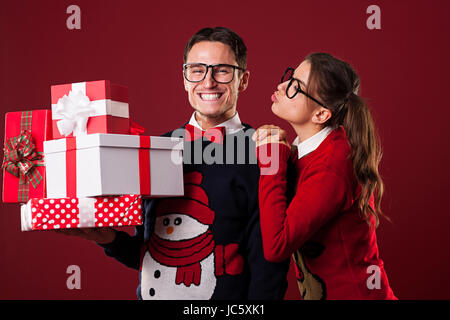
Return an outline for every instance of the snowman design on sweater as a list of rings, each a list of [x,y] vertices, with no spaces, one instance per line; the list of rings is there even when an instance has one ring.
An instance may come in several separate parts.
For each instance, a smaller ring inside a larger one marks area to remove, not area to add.
[[[141,260],[141,295],[143,299],[161,299],[165,300],[176,299],[192,300],[197,299],[205,300],[210,299],[214,292],[216,285],[217,277],[224,274],[235,275],[242,273],[244,262],[238,251],[238,244],[216,245],[210,227],[214,221],[215,213],[209,206],[209,200],[205,190],[200,186],[202,178],[201,172],[191,172],[184,175],[185,196],[177,198],[168,198],[159,200],[155,210],[156,218],[154,231],[150,238],[149,242],[144,245]]]

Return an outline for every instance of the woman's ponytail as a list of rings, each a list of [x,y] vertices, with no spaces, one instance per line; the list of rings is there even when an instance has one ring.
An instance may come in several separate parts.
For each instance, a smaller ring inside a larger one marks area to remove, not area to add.
[[[355,175],[361,187],[361,193],[358,199],[358,205],[365,219],[370,222],[370,215],[374,216],[377,227],[379,223],[379,215],[383,215],[380,206],[382,197],[384,190],[384,185],[378,169],[382,156],[381,144],[375,129],[375,125],[371,114],[363,98],[352,92],[351,92],[346,103],[346,112],[342,124],[346,132],[347,138],[352,148],[352,159]],[[369,205],[372,194],[374,197],[374,209]]]
[[[351,158],[353,163],[354,172],[361,189],[357,203],[363,216],[370,225],[372,215],[375,219],[377,227],[379,223],[379,215],[384,216],[380,208],[381,200],[384,190],[384,186],[378,168],[382,155],[381,145],[371,113],[363,98],[358,95],[360,81],[358,76],[349,64],[325,53],[313,53],[306,58],[311,65],[308,91],[315,92],[332,112],[332,116],[325,125],[334,126],[343,126],[352,150]],[[374,207],[370,205],[372,195],[374,198]]]

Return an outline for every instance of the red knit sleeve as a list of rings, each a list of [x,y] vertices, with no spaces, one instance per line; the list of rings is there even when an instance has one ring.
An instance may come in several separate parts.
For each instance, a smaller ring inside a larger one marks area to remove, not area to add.
[[[287,207],[286,190],[286,165],[282,165],[280,160],[280,169],[273,175],[260,175],[259,196],[262,234],[264,254],[267,260],[276,262],[289,258],[292,253],[303,245],[305,241],[334,216],[344,205],[348,189],[346,180],[328,168],[325,164],[320,162],[312,163],[306,168],[299,180],[296,193],[291,203]],[[280,158],[284,159],[286,151],[283,147],[279,149]]]

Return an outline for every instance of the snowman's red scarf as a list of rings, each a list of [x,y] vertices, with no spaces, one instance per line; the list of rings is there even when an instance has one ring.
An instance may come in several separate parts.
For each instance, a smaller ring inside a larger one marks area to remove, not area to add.
[[[154,259],[161,264],[172,267],[177,267],[177,272],[175,281],[177,285],[183,283],[188,286],[192,283],[198,286],[200,284],[201,274],[201,269],[200,262],[213,252],[215,245],[212,234],[210,229],[203,234],[189,240],[175,241],[164,240],[153,233],[149,242],[148,248],[153,259]]]

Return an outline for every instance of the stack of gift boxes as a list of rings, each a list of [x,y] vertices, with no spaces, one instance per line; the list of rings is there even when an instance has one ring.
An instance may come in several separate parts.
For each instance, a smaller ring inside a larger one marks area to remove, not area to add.
[[[51,86],[52,110],[38,110],[7,113],[5,117],[5,138],[3,166],[3,202],[21,203],[22,231],[73,228],[129,226],[142,224],[142,212],[141,201],[143,197],[167,197],[183,195],[182,140],[178,138],[148,136],[142,135],[143,128],[129,121],[128,88],[105,80]]]

